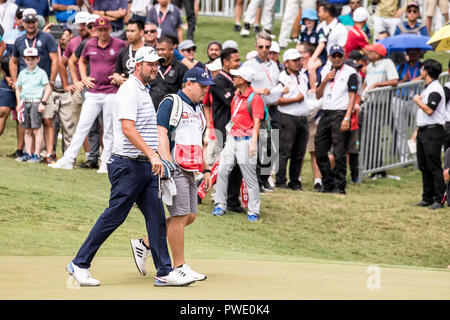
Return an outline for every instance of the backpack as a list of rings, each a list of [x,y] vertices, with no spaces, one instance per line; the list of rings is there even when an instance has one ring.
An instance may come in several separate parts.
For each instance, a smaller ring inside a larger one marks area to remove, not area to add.
[[[412,29],[406,29],[406,28],[403,23],[398,24],[398,26],[400,30],[401,34],[414,34],[419,35],[421,34],[420,31],[427,26],[424,25],[426,24],[422,24],[417,27],[416,27]]]
[[[268,108],[264,102],[264,118],[261,122],[260,129],[264,129],[266,130],[269,135],[271,131],[271,124],[270,126],[271,117],[270,117]],[[247,109],[250,116],[253,120],[252,114],[252,112],[251,103],[253,98],[255,94],[255,92],[252,92],[249,96],[247,102]]]

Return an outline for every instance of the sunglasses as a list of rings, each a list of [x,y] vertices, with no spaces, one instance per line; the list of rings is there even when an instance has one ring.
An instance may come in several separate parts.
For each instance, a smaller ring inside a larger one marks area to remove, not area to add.
[[[185,49],[182,51],[190,52],[194,52],[197,50],[194,48],[188,48],[190,49]]]
[[[270,49],[270,46],[265,46],[261,45],[257,47],[260,49]]]
[[[153,29],[151,30],[145,30],[144,33],[147,34],[151,33],[155,33],[158,31]]]
[[[349,4],[354,5],[360,4],[360,2],[358,1],[356,2],[349,2]]]
[[[91,24],[90,24],[86,27],[89,29],[93,29],[93,25]]]
[[[343,58],[343,55],[339,53],[334,53],[336,54],[331,55],[331,57],[336,59],[337,58]]]
[[[413,9],[415,10],[408,10],[407,13],[417,13],[420,11]]]

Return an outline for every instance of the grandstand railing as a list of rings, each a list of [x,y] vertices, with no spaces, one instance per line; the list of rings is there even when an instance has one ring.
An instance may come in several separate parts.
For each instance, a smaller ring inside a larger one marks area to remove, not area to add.
[[[419,94],[423,91],[424,85],[424,81],[415,81],[401,84],[395,87],[389,87],[379,88],[367,91],[367,97],[362,105],[360,116],[359,157],[359,181],[362,181],[362,177],[366,175],[400,167],[416,164],[416,154],[410,152],[408,142],[411,138],[416,128],[416,118],[417,106],[413,100],[414,95]],[[449,74],[446,72],[439,77],[439,81],[443,84],[449,81]]]

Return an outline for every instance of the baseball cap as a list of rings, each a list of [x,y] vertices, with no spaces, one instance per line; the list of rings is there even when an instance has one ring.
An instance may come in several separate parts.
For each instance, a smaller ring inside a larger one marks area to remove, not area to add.
[[[203,69],[196,67],[189,69],[185,74],[183,78],[183,82],[187,82],[188,81],[200,83],[200,84],[210,86],[215,86],[215,83],[211,81],[207,72]]]
[[[279,44],[275,41],[271,41],[271,46],[269,50],[269,52],[273,52],[280,53],[280,48]]]
[[[314,9],[305,9],[302,13],[301,21],[303,21],[303,19],[313,20],[318,20],[317,11]]]
[[[111,25],[109,19],[105,17],[100,17],[96,19],[94,23],[94,28],[99,29],[103,28],[107,28],[111,27]]]
[[[245,66],[240,67],[242,68],[236,69],[231,69],[229,73],[235,76],[239,76],[241,77],[248,82],[252,82],[255,77],[255,75],[253,69],[250,68]]]
[[[358,7],[353,13],[353,18],[354,22],[362,22],[368,19],[369,18],[369,14],[367,10],[363,7]]]
[[[24,49],[23,56],[26,57],[35,57],[39,56],[38,51],[36,48],[31,47]]]
[[[364,60],[368,60],[368,57],[364,55],[358,50],[354,50],[349,53],[348,58],[354,60],[358,60],[362,59]]]
[[[211,71],[217,71],[222,69],[222,65],[221,60],[219,57],[212,62],[208,64],[206,64],[206,67]]]
[[[368,45],[364,48],[369,51],[374,51],[381,55],[383,57],[385,57],[387,54],[387,50],[384,45],[383,45],[380,43],[374,43],[376,44]]]
[[[144,62],[156,62],[158,61],[165,62],[165,58],[159,56],[154,48],[149,46],[145,46],[138,49],[135,55],[135,59],[136,63]]]
[[[196,49],[196,46],[193,41],[188,39],[189,40],[184,40],[178,45],[178,49],[179,51],[184,50],[188,50],[186,49],[192,48]]]
[[[22,8],[18,8],[16,11],[15,17],[18,19],[22,19],[23,17],[23,11],[26,10]]]
[[[411,2],[407,4],[407,8],[411,7],[409,6],[414,6],[418,8],[420,11],[420,7],[418,2],[414,1],[412,2]]]
[[[76,24],[80,24],[84,23],[87,24],[89,19],[91,15],[87,12],[85,11],[81,11],[81,12],[76,13],[74,23]]]
[[[344,55],[344,49],[339,45],[334,45],[330,48],[329,53],[330,56],[334,54],[335,53],[339,53],[343,55]]]
[[[285,62],[290,60],[294,60],[302,57],[300,53],[295,49],[294,48],[290,48],[285,51],[283,55],[283,61]]]
[[[99,17],[100,19],[100,16],[96,14],[90,14],[89,18],[87,20],[87,24],[94,23],[95,23],[95,22]]]
[[[23,20],[24,22],[31,21],[38,21],[38,16],[36,10],[32,8],[27,8],[22,12]]]
[[[356,61],[351,59],[348,59],[344,60],[344,62],[345,64],[351,66],[349,67],[353,67],[353,68],[358,70],[358,69],[362,67],[362,64],[360,64],[356,63]]]
[[[232,40],[228,40],[224,42],[222,46],[222,50],[226,48],[233,48],[237,50],[238,50],[238,43],[237,45],[236,41]]]

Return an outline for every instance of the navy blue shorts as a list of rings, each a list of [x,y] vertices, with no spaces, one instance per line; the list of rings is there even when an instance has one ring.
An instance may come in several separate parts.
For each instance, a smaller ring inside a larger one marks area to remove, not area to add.
[[[15,109],[16,107],[16,99],[15,92],[8,85],[5,79],[0,80],[0,106],[6,106],[12,108],[10,109]]]

